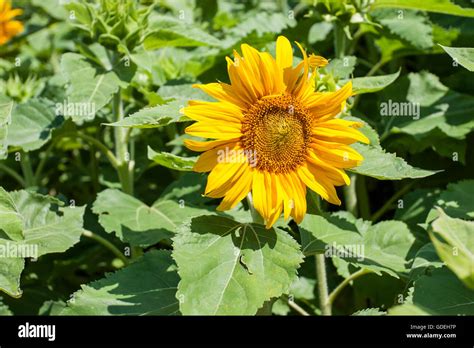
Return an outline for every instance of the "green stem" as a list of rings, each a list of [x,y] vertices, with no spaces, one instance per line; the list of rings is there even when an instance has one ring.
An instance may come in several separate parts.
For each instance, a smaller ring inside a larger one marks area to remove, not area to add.
[[[397,191],[384,205],[371,216],[371,220],[374,222],[378,221],[391,207],[394,202],[399,198],[403,196],[406,193],[412,188],[416,181],[413,181],[407,185],[400,190]]]
[[[362,269],[352,274],[342,282],[333,290],[329,296],[328,301],[331,306],[334,302],[334,301],[340,292],[352,281],[356,279],[365,274],[371,273],[371,271],[366,269]]]
[[[288,295],[283,295],[282,298],[285,302],[287,302],[289,306],[295,310],[295,311],[304,316],[309,316],[311,315],[294,301],[289,298]]]
[[[358,217],[357,200],[356,187],[357,175],[352,173],[350,174],[349,174],[351,182],[351,184],[343,188],[343,193],[345,201],[346,210],[356,217]]]
[[[329,301],[327,280],[326,269],[325,258],[324,254],[315,254],[315,262],[317,278],[318,290],[319,299],[320,303],[320,307],[322,315],[331,315],[331,304]]]
[[[79,138],[84,140],[88,143],[94,146],[106,156],[111,164],[114,168],[118,168],[119,163],[113,152],[109,150],[109,148],[100,141],[93,137],[82,133],[76,132],[65,132],[59,137],[53,140],[50,146],[48,147],[39,163],[37,168],[35,174],[36,181],[38,181],[43,171],[47,161],[54,147],[60,140],[64,138],[71,137]]]
[[[116,246],[106,239],[90,231],[86,230],[84,230],[82,234],[84,236],[96,241],[101,244],[106,248],[109,250],[127,265],[129,264],[129,260],[128,259]]]
[[[361,217],[366,220],[370,218],[370,204],[369,197],[366,184],[366,179],[363,175],[359,175],[357,176],[356,185],[356,192],[358,200],[358,204],[360,212]]]
[[[118,165],[116,167],[123,192],[133,196],[134,191],[133,178],[133,161],[130,160],[128,150],[127,133],[127,129],[123,127],[115,127],[114,132],[116,157],[118,160]],[[119,88],[118,92],[114,95],[113,102],[113,112],[117,122],[121,121],[124,117],[123,106],[121,95],[121,89]]]
[[[26,183],[24,179],[15,171],[9,167],[1,163],[0,164],[0,170],[4,171],[5,173],[9,175],[17,181],[22,187],[26,187]]]
[[[346,49],[346,35],[344,32],[344,27],[340,21],[336,20],[334,23],[334,40],[335,54],[336,58],[340,58],[344,57]]]
[[[23,173],[25,181],[26,186],[24,187],[31,187],[36,185],[36,182],[31,163],[30,158],[28,153],[24,152],[21,153],[20,163]]]

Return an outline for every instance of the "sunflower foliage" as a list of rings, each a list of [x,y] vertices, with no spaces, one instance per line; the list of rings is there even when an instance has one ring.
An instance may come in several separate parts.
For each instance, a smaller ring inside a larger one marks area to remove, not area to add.
[[[0,315],[380,315],[421,314],[474,315],[474,208],[473,204],[474,90],[471,83],[474,66],[474,11],[467,1],[363,0],[245,2],[226,0],[196,1],[136,0],[0,1]],[[229,163],[221,163],[218,150],[238,152]],[[326,268],[328,289],[316,275],[316,267]],[[256,150],[258,160],[253,165],[247,150]]]

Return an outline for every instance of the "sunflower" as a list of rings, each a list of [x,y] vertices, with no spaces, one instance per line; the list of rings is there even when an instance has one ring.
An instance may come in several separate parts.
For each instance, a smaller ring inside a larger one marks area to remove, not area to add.
[[[313,55],[308,56],[303,48],[297,43],[304,59],[294,67],[292,46],[286,37],[279,36],[276,43],[276,60],[268,52],[260,52],[246,44],[241,45],[242,56],[234,50],[234,60],[227,57],[227,66],[231,84],[219,82],[195,86],[215,98],[216,102],[192,101],[183,110],[184,114],[196,122],[185,129],[187,134],[212,140],[208,141],[186,140],[185,145],[191,150],[203,153],[194,166],[195,172],[210,172],[204,195],[214,198],[224,198],[217,209],[221,211],[232,209],[251,192],[254,207],[265,221],[266,228],[271,228],[283,211],[285,220],[291,216],[298,224],[302,221],[306,212],[306,191],[308,187],[330,203],[341,205],[334,186],[349,185],[350,180],[344,169],[358,166],[364,158],[349,145],[358,141],[369,143],[368,139],[357,129],[362,123],[335,118],[343,109],[346,101],[352,94],[351,81],[335,92],[315,92],[316,69],[327,64],[327,59]]]
[[[20,9],[12,9],[10,0],[0,0],[0,45],[2,45],[9,41],[10,39],[18,34],[23,31],[23,25],[20,21],[12,20],[15,17],[22,14],[23,11]]]

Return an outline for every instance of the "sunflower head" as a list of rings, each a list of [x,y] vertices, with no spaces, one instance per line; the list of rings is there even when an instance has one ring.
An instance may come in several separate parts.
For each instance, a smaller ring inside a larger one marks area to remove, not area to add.
[[[23,31],[23,24],[19,21],[13,20],[16,16],[21,15],[23,11],[20,9],[11,9],[11,0],[0,0],[0,45],[7,43],[11,38],[17,35]]]
[[[197,86],[218,101],[212,102],[192,101],[183,110],[186,115],[197,122],[186,128],[187,134],[208,139],[208,141],[186,140],[186,146],[192,150],[202,152],[193,170],[199,172],[210,172],[205,192],[206,196],[223,199],[217,210],[229,210],[250,193],[252,193],[254,207],[264,219],[267,228],[271,227],[283,212],[286,220],[290,215],[298,224],[302,221],[306,212],[306,189],[310,188],[330,203],[341,204],[334,187],[351,184],[344,170],[359,165],[364,158],[349,145],[358,141],[369,143],[368,139],[357,129],[361,123],[338,118],[352,92],[351,81],[335,92],[315,92],[316,69],[327,64],[327,59],[313,55],[308,56],[302,47],[297,43],[304,59],[293,67],[293,51],[290,42],[281,35],[277,40],[275,58],[266,52],[260,52],[245,44],[241,46],[242,55],[235,51],[233,60],[227,57],[227,65],[230,83],[211,83]]]

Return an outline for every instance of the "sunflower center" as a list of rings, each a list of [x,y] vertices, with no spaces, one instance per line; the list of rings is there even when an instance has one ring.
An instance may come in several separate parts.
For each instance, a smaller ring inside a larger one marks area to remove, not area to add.
[[[308,112],[292,97],[288,95],[280,96],[262,99],[248,109],[244,116],[242,124],[242,144],[247,153],[253,155],[255,167],[260,170],[268,172],[279,173],[287,172],[295,170],[304,160],[309,142],[310,136],[310,117]]]

